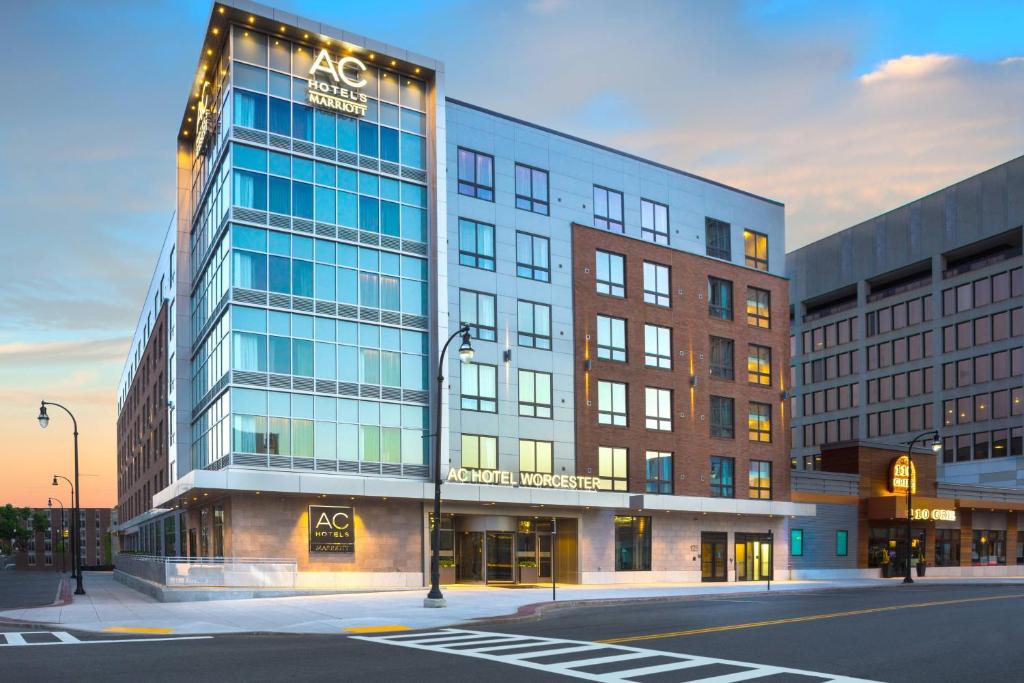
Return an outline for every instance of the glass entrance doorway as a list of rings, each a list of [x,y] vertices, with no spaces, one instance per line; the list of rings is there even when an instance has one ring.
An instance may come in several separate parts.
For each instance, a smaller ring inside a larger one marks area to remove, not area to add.
[[[487,583],[511,583],[515,581],[513,562],[515,543],[515,532],[486,532],[486,549],[487,555],[486,578]]]
[[[773,550],[770,537],[766,534],[747,534],[737,533],[735,545],[736,581],[760,581],[767,580],[772,574],[773,558],[772,554]]]
[[[467,531],[456,534],[455,564],[456,572],[456,582],[484,582],[483,563],[483,533]]]
[[[727,571],[726,567],[727,557],[727,534],[722,532],[702,532],[701,537],[701,581],[706,582],[722,582],[727,580]]]
[[[877,567],[888,565],[889,576],[905,576],[908,561],[910,554],[915,556],[925,547],[926,537],[925,528],[913,528],[910,552],[908,554],[907,531],[905,525],[896,527],[871,527],[870,531],[868,553],[869,567]]]

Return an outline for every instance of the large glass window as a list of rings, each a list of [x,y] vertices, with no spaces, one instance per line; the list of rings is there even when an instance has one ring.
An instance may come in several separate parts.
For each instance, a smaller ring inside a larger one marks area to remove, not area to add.
[[[729,380],[734,380],[734,341],[731,339],[713,336],[710,339],[710,372],[711,376]]]
[[[712,218],[706,217],[705,221],[706,243],[706,255],[712,257],[727,260],[731,260],[731,227],[729,223]]]
[[[603,380],[598,380],[598,423],[619,426],[627,426],[627,384]]]
[[[658,244],[669,245],[668,209],[666,205],[646,199],[641,199],[641,234],[642,238]]]
[[[549,441],[540,441],[525,439],[519,439],[519,471],[536,473],[549,474],[553,473],[553,443]]]
[[[475,338],[487,341],[496,341],[496,304],[494,295],[470,290],[460,290],[460,325],[469,325],[470,334]]]
[[[625,297],[625,291],[624,256],[617,254],[596,250],[596,289],[598,293],[619,297]]]
[[[734,399],[729,397],[710,396],[711,413],[710,428],[711,436],[726,438],[735,438]]]
[[[671,396],[671,390],[645,386],[645,404],[646,428],[651,430],[672,431]]]
[[[1007,532],[1003,530],[972,530],[972,551],[971,564],[977,566],[994,566],[1006,564],[1006,546]]]
[[[519,415],[524,416],[544,418],[552,418],[552,377],[550,373],[519,369],[518,375]]]
[[[672,368],[671,345],[671,329],[657,325],[645,324],[645,366],[668,369]]]
[[[670,276],[669,267],[663,265],[645,261],[643,265],[644,301],[655,305],[666,307],[670,306]]]
[[[768,237],[764,234],[749,230],[744,230],[744,237],[745,262],[747,266],[766,271],[768,270]]]
[[[770,328],[770,291],[751,287],[747,287],[747,319],[748,325],[767,329]]]
[[[751,344],[748,347],[748,382],[762,386],[771,386],[771,348],[766,346]]]
[[[517,305],[518,311],[518,345],[521,346],[549,350],[552,342],[551,335],[551,310],[549,305],[534,302],[519,300]]]
[[[515,168],[516,208],[547,215],[549,211],[548,186],[548,175],[547,171],[516,163]]]
[[[497,398],[497,366],[477,363],[462,364],[461,375],[461,405],[463,409],[484,412],[496,412]]]
[[[803,556],[804,540],[804,534],[803,529],[790,529],[790,554],[793,556]]]
[[[599,488],[603,490],[624,491],[628,490],[628,450],[624,448],[600,446],[598,450],[598,466]]]
[[[465,149],[458,148],[458,190],[459,194],[491,201],[494,201],[494,160],[493,156]]]
[[[459,218],[459,261],[461,265],[492,271],[495,269],[495,256],[494,225]]]
[[[517,241],[517,276],[524,278],[546,282],[550,281],[550,275],[549,240],[545,237],[517,231],[516,235]]]
[[[713,317],[725,320],[733,320],[732,300],[733,300],[732,282],[727,280],[709,276],[708,281],[708,293],[709,315]]]
[[[627,358],[626,337],[626,321],[619,318],[597,315],[597,358],[625,362]]]
[[[672,456],[670,452],[655,451],[647,450],[645,456],[645,466],[646,480],[645,491],[649,493],[670,495],[673,491],[672,462]]]
[[[960,567],[960,529],[935,529],[935,549],[933,559],[936,566],[947,566]]]
[[[848,555],[848,530],[836,530],[836,556],[844,557]]]
[[[594,215],[594,226],[600,228],[620,233],[624,233],[623,214],[623,197],[622,193],[595,185],[593,189]]]
[[[497,469],[497,437],[489,436],[462,434],[461,439],[461,466],[470,469],[487,469],[492,470]]]
[[[771,405],[762,403],[751,402],[749,406],[748,428],[749,434],[749,440],[754,442],[771,443]]]
[[[615,516],[616,571],[649,571],[651,567],[651,517],[641,516]]]
[[[719,456],[712,456],[710,459],[711,472],[710,477],[710,493],[711,497],[718,497],[731,498],[735,497],[735,458]]]
[[[772,499],[772,463],[769,461],[757,460],[751,460],[750,464],[748,482],[750,498],[768,500]]]

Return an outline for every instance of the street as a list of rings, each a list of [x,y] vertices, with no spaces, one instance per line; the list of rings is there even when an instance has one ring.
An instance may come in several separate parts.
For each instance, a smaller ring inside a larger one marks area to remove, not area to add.
[[[1010,680],[1020,676],[1015,657],[1024,634],[1024,621],[1020,617],[1024,590],[1014,585],[894,585],[881,588],[747,594],[556,609],[530,619],[478,622],[445,629],[333,635],[284,635],[248,634],[181,637],[170,634],[42,634],[22,627],[0,626],[0,671],[17,672],[16,681],[52,680],[73,671],[77,677],[118,681],[151,680],[367,680],[394,681],[475,680],[500,681],[585,679],[599,681],[634,680],[645,682],[763,680],[772,682],[849,680],[908,681]]]

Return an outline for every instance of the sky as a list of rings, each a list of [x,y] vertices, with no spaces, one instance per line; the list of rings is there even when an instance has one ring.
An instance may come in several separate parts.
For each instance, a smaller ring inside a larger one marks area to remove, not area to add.
[[[276,0],[280,8],[442,60],[449,96],[618,148],[786,203],[788,251],[1024,153],[1024,2],[856,1],[763,0],[759,1],[605,0],[394,0],[388,3],[323,0]],[[45,432],[35,422],[40,398],[67,404],[80,422],[82,505],[111,507],[116,501],[116,392],[121,370],[175,200],[174,141],[212,4],[196,0],[118,2],[12,2],[0,27],[0,83],[5,96],[0,112],[0,427],[0,503],[41,506],[54,494],[68,504],[68,489],[49,486],[53,473],[71,475],[72,428],[65,415],[55,413]]]

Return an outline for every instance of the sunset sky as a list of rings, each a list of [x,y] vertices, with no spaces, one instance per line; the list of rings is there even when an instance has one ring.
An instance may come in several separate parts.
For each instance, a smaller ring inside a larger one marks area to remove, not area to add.
[[[445,61],[447,95],[679,167],[786,203],[789,250],[1024,153],[1024,2],[813,2],[798,0],[739,2],[544,0],[513,2],[428,0],[392,3],[282,0],[270,4]],[[64,403],[77,414],[81,433],[82,505],[111,507],[116,501],[115,452],[116,386],[153,265],[175,203],[174,141],[211,4],[181,0],[174,2],[11,2],[0,42],[6,107],[0,108],[0,275],[0,429],[6,437],[0,451],[0,503],[42,506],[53,492],[69,504],[67,488],[49,486],[53,473],[71,475],[71,423],[57,411],[44,432],[35,421],[40,398]]]

